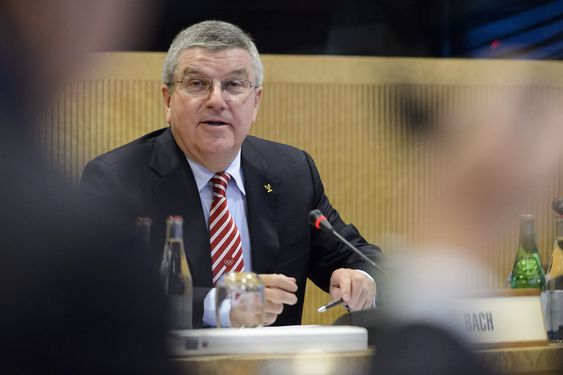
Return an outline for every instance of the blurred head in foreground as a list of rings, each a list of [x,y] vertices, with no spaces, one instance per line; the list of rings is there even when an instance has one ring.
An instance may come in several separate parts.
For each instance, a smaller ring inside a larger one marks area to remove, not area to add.
[[[374,373],[386,372],[399,374],[432,373],[482,373],[476,360],[469,355],[468,347],[469,341],[455,315],[459,313],[457,302],[484,282],[483,278],[496,278],[483,261],[491,257],[485,245],[500,241],[508,229],[516,223],[520,214],[530,212],[542,198],[549,204],[553,197],[541,197],[545,187],[553,182],[553,176],[561,175],[561,155],[563,109],[560,89],[531,86],[501,87],[482,89],[465,88],[467,92],[457,98],[446,95],[440,104],[438,113],[433,114],[434,122],[419,132],[411,146],[431,149],[436,159],[436,186],[423,222],[416,224],[426,228],[416,251],[402,251],[403,257],[395,257],[387,292],[386,306],[397,328],[382,340],[382,350],[376,353]]]
[[[0,5],[0,47],[2,51],[0,58],[3,79],[10,73],[18,91],[28,99],[28,104],[30,98],[48,100],[57,89],[87,70],[91,52],[109,50],[142,38],[151,28],[152,23],[149,17],[155,9],[148,0],[101,0],[93,2],[85,0],[40,0],[31,2],[12,0],[4,0]]]
[[[106,228],[93,231],[100,223],[93,223],[89,207],[82,202],[75,191],[47,168],[29,135],[36,115],[49,103],[58,90],[85,68],[90,51],[110,46],[108,42],[123,41],[127,33],[135,31],[139,2],[127,1],[43,0],[31,2],[8,0],[0,3],[0,169],[3,181],[0,185],[0,297],[2,304],[0,311],[0,330],[2,337],[0,348],[0,369],[5,373],[153,373],[164,371],[162,349],[164,335],[160,296],[150,270],[144,261],[127,255],[135,250],[127,235],[114,228],[109,217]],[[123,19],[128,21],[128,28],[123,28]]]
[[[530,86],[507,87],[503,86],[480,88],[465,87],[463,93],[445,94],[435,107],[440,108],[432,117],[432,123],[424,128],[409,146],[431,149],[435,164],[435,187],[430,197],[421,197],[430,200],[421,222],[417,222],[415,226],[425,228],[418,245],[423,249],[407,255],[407,266],[399,269],[407,269],[408,279],[412,279],[414,270],[421,283],[411,283],[407,296],[398,290],[389,293],[411,301],[415,298],[423,303],[434,290],[438,297],[462,295],[480,284],[471,277],[488,277],[487,266],[482,260],[491,258],[486,245],[501,241],[507,231],[517,225],[519,214],[533,212],[539,201],[548,206],[553,197],[544,198],[546,187],[553,183],[554,177],[561,174],[561,157],[560,146],[563,139],[561,93],[557,88]],[[420,286],[421,297],[413,297],[416,286]]]

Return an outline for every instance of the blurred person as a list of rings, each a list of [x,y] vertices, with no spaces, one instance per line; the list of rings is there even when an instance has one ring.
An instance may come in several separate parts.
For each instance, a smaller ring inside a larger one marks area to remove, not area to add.
[[[372,373],[416,374],[485,373],[491,370],[485,368],[469,353],[471,342],[455,318],[459,312],[457,301],[475,290],[475,275],[490,277],[492,271],[481,261],[486,258],[484,244],[497,240],[521,213],[530,211],[545,185],[551,181],[553,174],[561,173],[561,160],[560,145],[562,141],[561,122],[563,117],[558,90],[549,87],[529,88],[524,87],[508,92],[499,88],[493,99],[476,101],[467,100],[452,108],[444,102],[444,111],[427,131],[425,142],[429,142],[438,156],[435,192],[430,198],[429,211],[424,216],[425,223],[417,223],[427,229],[418,248],[405,252],[406,256],[392,260],[398,267],[389,266],[392,275],[386,301],[386,316],[390,319],[392,328],[381,338],[381,350],[374,356]]]
[[[126,229],[110,221],[103,228],[93,218],[91,207],[82,200],[78,191],[66,183],[45,164],[33,139],[36,116],[43,111],[60,88],[84,69],[90,51],[109,46],[109,42],[124,41],[121,21],[125,16],[134,30],[138,2],[56,0],[27,2],[7,0],[0,3],[0,172],[2,179],[0,186],[0,315],[0,372],[5,373],[58,373],[106,373],[167,373],[164,345],[165,334],[162,305],[157,278],[146,259],[131,257],[132,243]]]
[[[561,124],[563,112],[560,107],[560,94],[558,89],[553,87],[521,86],[508,91],[503,86],[492,90],[486,99],[477,98],[483,94],[475,90],[473,99],[468,93],[465,101],[442,102],[443,112],[434,114],[435,121],[432,127],[427,127],[423,137],[415,137],[421,142],[409,144],[413,148],[431,146],[435,163],[433,172],[436,177],[432,195],[423,199],[429,199],[428,209],[417,225],[426,229],[419,243],[425,250],[424,257],[450,255],[465,262],[475,263],[475,267],[486,268],[487,264],[480,264],[484,250],[483,245],[498,238],[506,229],[513,226],[521,214],[533,211],[546,185],[552,182],[553,176],[561,173],[561,157],[560,146],[563,140]],[[428,160],[421,160],[421,166]]]
[[[494,373],[483,364],[482,364],[466,342],[442,327],[430,323],[416,322],[386,332],[380,340],[382,344],[378,347],[370,372],[371,374],[418,375],[486,375]]]
[[[364,240],[353,225],[345,224],[327,198],[318,172],[311,157],[305,152],[289,146],[249,136],[250,127],[256,119],[263,90],[263,67],[256,47],[248,35],[232,24],[218,21],[206,21],[187,28],[176,36],[167,54],[162,73],[162,97],[168,126],[98,157],[86,165],[81,182],[83,190],[107,208],[104,215],[121,216],[127,221],[139,215],[152,217],[154,223],[153,242],[155,248],[162,247],[165,215],[180,214],[185,218],[184,240],[194,285],[194,326],[215,325],[213,286],[223,272],[244,270],[260,273],[266,287],[266,324],[289,325],[300,324],[307,277],[336,298],[341,297],[351,310],[372,308],[376,292],[374,270],[337,240],[310,227],[307,221],[309,211],[320,208],[337,231],[372,258],[379,257],[379,249]],[[216,202],[224,202],[224,197],[216,200],[226,190],[228,210]],[[223,242],[228,244],[223,254]],[[221,312],[229,319],[229,312]]]

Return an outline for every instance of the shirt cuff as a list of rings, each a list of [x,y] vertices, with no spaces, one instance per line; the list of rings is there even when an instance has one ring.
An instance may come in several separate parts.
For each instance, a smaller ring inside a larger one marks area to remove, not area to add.
[[[208,326],[217,327],[216,314],[215,297],[216,293],[216,289],[212,288],[208,293],[204,299],[204,304],[203,323]],[[222,327],[231,327],[230,316],[230,300],[226,299],[221,305],[219,313]]]

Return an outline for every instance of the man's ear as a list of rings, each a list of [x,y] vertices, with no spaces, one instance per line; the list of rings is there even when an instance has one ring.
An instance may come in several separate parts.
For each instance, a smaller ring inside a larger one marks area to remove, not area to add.
[[[170,111],[170,106],[171,94],[170,90],[168,86],[163,84],[161,87],[162,97],[163,106],[165,113],[165,115],[166,123],[170,124],[170,116],[171,118]]]
[[[255,122],[258,114],[258,111],[262,93],[262,87],[261,87],[256,90],[256,91],[254,107],[253,114],[253,122]]]

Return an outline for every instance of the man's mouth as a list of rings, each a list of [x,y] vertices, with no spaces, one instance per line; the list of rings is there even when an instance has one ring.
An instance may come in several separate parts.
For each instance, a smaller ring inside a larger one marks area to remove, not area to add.
[[[229,123],[222,121],[202,121],[202,124],[206,124],[212,126],[216,126],[229,125]]]

